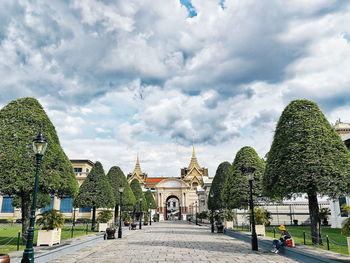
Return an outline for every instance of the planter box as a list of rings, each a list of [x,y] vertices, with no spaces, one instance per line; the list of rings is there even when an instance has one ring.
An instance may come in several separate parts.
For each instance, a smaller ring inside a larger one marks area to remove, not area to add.
[[[256,225],[256,234],[259,236],[263,236],[267,235],[265,233],[265,225]]]
[[[108,227],[108,223],[99,223],[98,227],[98,231],[101,232],[105,232]]]
[[[55,229],[53,230],[40,230],[38,231],[37,246],[45,245],[49,246],[53,246],[55,244],[60,244],[61,236],[61,229]]]
[[[226,229],[231,228],[233,228],[233,221],[226,221],[224,222],[225,226]]]

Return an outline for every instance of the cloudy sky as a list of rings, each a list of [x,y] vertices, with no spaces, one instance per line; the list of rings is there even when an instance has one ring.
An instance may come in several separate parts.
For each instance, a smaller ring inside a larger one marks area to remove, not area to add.
[[[209,168],[210,175],[214,176],[217,165],[223,161],[232,161],[236,152],[243,146],[253,146],[262,158],[269,149],[276,123],[284,107],[293,99],[304,98],[317,102],[331,123],[339,118],[350,123],[350,1],[338,0],[166,0],[52,0],[48,1],[22,0],[2,0],[0,4],[0,107],[17,98],[28,96],[35,97],[41,102],[56,128],[66,154],[73,159],[101,160],[106,170],[113,165],[119,165],[126,174],[133,169],[137,153],[139,153],[143,170],[151,176],[178,176],[180,168],[189,165],[193,140],[200,164]]]

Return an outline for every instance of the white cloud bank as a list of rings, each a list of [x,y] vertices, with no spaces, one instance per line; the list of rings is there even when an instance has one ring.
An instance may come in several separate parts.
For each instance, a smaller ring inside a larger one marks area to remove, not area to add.
[[[58,131],[62,145],[70,158],[87,158],[101,161],[107,170],[111,165],[120,165],[125,173],[132,171],[137,151],[140,155],[143,169],[151,175],[178,176],[180,167],[188,165],[191,153],[190,145],[194,139],[200,164],[208,167],[212,177],[219,163],[226,160],[232,161],[239,148],[250,144],[263,157],[269,149],[276,122],[282,110],[291,99],[305,98],[317,101],[331,122],[338,118],[350,121],[349,91],[350,61],[350,4],[345,1],[328,0],[306,1],[287,1],[282,0],[244,1],[226,0],[222,6],[220,1],[192,0],[197,15],[190,18],[186,7],[182,6],[179,0],[81,1],[7,1],[0,2],[0,106],[25,95],[38,98],[47,111]]]

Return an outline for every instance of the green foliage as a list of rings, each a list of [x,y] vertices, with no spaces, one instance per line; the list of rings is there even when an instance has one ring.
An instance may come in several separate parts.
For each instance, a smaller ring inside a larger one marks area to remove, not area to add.
[[[207,219],[208,217],[208,211],[203,211],[199,213],[198,213],[197,217],[199,217],[197,218],[202,220],[203,219]]]
[[[324,207],[322,208],[321,209],[319,213],[319,219],[322,221],[323,225],[327,225],[328,223],[328,221],[330,210],[329,208]]]
[[[64,215],[57,210],[53,209],[44,212],[40,214],[41,217],[36,221],[37,225],[42,226],[42,229],[47,230],[52,230],[58,228],[62,228],[62,227],[64,224]]]
[[[144,195],[145,195],[147,205],[148,209],[157,209],[157,205],[152,193],[149,189],[148,191],[146,191]]]
[[[120,205],[120,198],[119,187],[122,185],[124,188],[122,200],[122,210],[124,211],[128,211],[132,210],[136,202],[135,196],[134,195],[128,182],[127,181],[126,177],[121,169],[117,166],[112,166],[107,174],[107,176],[108,180],[112,188],[115,200],[117,205]]]
[[[154,214],[153,217],[153,221],[155,222],[159,222],[159,214]]]
[[[350,235],[350,218],[347,218],[342,224],[341,233],[343,234]]]
[[[108,208],[113,208],[115,202],[113,193],[111,187],[105,174],[101,162],[96,162],[85,180],[80,187],[79,192],[77,196],[74,201],[74,207],[85,207]]]
[[[232,171],[226,180],[222,194],[224,203],[228,209],[241,208],[247,208],[249,201],[249,187],[248,174],[244,172],[248,169],[254,169],[253,191],[254,195],[253,198],[256,199],[261,193],[261,179],[263,175],[265,167],[264,161],[261,159],[253,148],[248,146],[245,146],[238,151],[233,162]]]
[[[131,217],[128,212],[123,212],[122,216],[122,220],[125,222],[130,222],[131,221]]]
[[[350,154],[340,137],[329,123],[323,114],[315,103],[307,100],[297,100],[291,102],[284,110],[278,122],[273,141],[267,160],[266,172],[263,181],[264,188],[266,196],[275,197],[289,197],[295,193],[302,193],[327,195],[334,198],[342,194],[350,193]]]
[[[78,187],[77,181],[74,174],[72,165],[62,149],[54,126],[37,100],[33,98],[21,98],[11,102],[0,110],[0,179],[0,192],[5,195],[16,195],[30,204],[33,190],[35,169],[35,155],[32,149],[32,142],[41,129],[44,136],[48,143],[48,146],[43,159],[41,175],[39,181],[39,186],[40,192],[60,196],[73,196],[77,193]]]
[[[208,206],[209,210],[218,210],[222,209],[226,206],[225,205],[222,199],[222,193],[225,182],[227,177],[229,177],[232,172],[232,167],[230,163],[228,162],[222,162],[218,167],[216,171],[216,173],[211,186],[208,201]]]
[[[149,217],[148,213],[145,213],[144,216],[144,223],[148,223],[149,221]]]
[[[13,218],[7,218],[6,221],[8,223],[13,224],[14,220]]]
[[[113,212],[110,210],[102,210],[99,214],[97,218],[97,222],[102,223],[108,223],[113,217]]]
[[[231,210],[225,210],[224,215],[225,220],[228,221],[237,221],[236,218],[236,214]]]
[[[255,223],[258,224],[268,224],[271,219],[272,219],[271,214],[270,212],[265,209],[261,207],[254,207],[254,215]],[[247,216],[250,221],[250,211],[252,210],[248,210],[247,215]]]
[[[146,211],[148,207],[146,199],[142,191],[141,185],[137,179],[133,179],[130,185],[130,186],[134,194],[136,200],[135,207],[134,206],[135,211],[139,211],[140,209],[140,203],[141,205],[141,209],[142,211]],[[139,200],[142,199],[141,201]]]

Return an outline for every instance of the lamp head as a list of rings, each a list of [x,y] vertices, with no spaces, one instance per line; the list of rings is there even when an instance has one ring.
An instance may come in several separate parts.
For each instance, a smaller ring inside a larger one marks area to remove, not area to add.
[[[36,138],[34,139],[32,143],[33,145],[33,150],[35,154],[42,154],[42,156],[45,152],[47,147],[47,141],[45,140],[43,135],[41,131],[40,131]]]
[[[119,191],[118,189],[119,193],[123,193],[124,189],[124,188],[121,184],[119,187]]]

